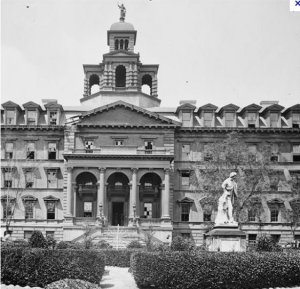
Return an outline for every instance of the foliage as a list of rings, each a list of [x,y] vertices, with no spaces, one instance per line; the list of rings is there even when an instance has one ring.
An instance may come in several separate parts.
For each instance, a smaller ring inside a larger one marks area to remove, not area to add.
[[[1,244],[1,248],[27,248],[29,247],[29,243],[26,240],[22,239],[18,239],[16,240],[12,240],[14,241],[9,240],[2,243]]]
[[[172,240],[171,246],[171,250],[174,251],[190,251],[195,249],[195,245],[191,240],[184,238],[181,236],[175,236]]]
[[[130,259],[132,254],[141,251],[139,250],[130,249],[120,250],[113,249],[111,250],[100,250],[105,254],[106,260],[106,265],[109,266],[126,267],[130,267]]]
[[[84,245],[81,243],[69,241],[61,241],[57,244],[56,249],[69,249],[80,250],[85,249]]]
[[[94,244],[93,247],[93,248],[98,249],[111,249],[113,248],[112,245],[111,245],[105,240],[100,240],[100,241]]]
[[[271,161],[272,149],[271,145],[264,143],[260,144],[255,151],[251,151],[249,147],[240,134],[236,132],[232,132],[222,141],[212,143],[208,146],[205,146],[200,158],[194,159],[192,181],[196,191],[200,191],[204,193],[204,197],[209,201],[213,209],[217,210],[217,202],[222,192],[221,186],[224,180],[227,179],[232,171],[237,172],[238,198],[234,205],[235,219],[239,222],[246,221],[247,213],[247,209],[254,207],[253,204],[255,205],[254,212],[259,219],[263,210],[261,203],[253,200],[256,196],[260,196],[262,192],[271,190],[277,188],[280,178],[283,178],[282,173],[273,170]]]
[[[127,246],[127,249],[136,249],[143,248],[143,246],[139,241],[135,240],[131,241]]]
[[[284,287],[300,285],[300,254],[288,254],[279,252],[265,253],[248,253],[244,252],[240,253],[208,252],[197,253],[193,252],[174,252],[164,254],[160,253],[138,252],[133,255],[131,259],[131,267],[136,283],[139,288],[175,289],[195,288],[217,289],[229,288],[234,289]]]
[[[33,286],[43,287],[52,282],[67,278],[74,279],[76,278],[94,283],[99,283],[104,272],[105,262],[105,258],[104,254],[98,251],[86,250],[56,250],[34,249],[1,249],[1,264],[2,272],[1,281],[5,284],[9,284],[35,287]]]
[[[48,235],[46,236],[47,248],[50,249],[55,249],[57,241],[56,241],[52,235]]]
[[[94,289],[101,288],[96,284],[95,284],[85,281],[78,279],[64,279],[62,280],[56,281],[46,286],[45,289],[62,289],[60,288],[69,289]]]
[[[171,249],[169,245],[170,244],[161,243],[157,243],[159,244],[154,244],[153,247],[153,251],[156,252],[169,252]]]
[[[261,252],[267,252],[282,251],[282,247],[275,242],[271,237],[264,235],[262,235],[258,237],[257,242],[255,247],[256,251]]]
[[[32,234],[32,235],[29,240],[29,244],[31,248],[47,248],[48,246],[47,242],[41,231],[34,231]]]

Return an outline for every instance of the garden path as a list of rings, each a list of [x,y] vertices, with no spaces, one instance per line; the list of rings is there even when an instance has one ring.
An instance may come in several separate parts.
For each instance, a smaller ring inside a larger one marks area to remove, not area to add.
[[[132,274],[128,272],[129,268],[122,268],[118,267],[106,266],[105,268],[105,272],[100,283],[100,287],[103,289],[110,289],[108,288],[115,289],[138,289]]]

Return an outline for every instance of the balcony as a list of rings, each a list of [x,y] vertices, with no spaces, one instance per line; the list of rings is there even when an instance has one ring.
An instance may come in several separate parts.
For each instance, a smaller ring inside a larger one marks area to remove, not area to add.
[[[75,149],[73,150],[73,154],[91,154],[110,155],[170,155],[170,151],[164,147],[160,147],[152,149],[147,149],[135,146],[101,146],[101,148],[85,149]]]

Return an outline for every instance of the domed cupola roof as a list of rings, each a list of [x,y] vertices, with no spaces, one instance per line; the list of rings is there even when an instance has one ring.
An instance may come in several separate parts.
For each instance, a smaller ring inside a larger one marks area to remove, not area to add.
[[[113,31],[133,31],[135,30],[133,25],[130,23],[122,21],[118,22],[117,22],[111,25],[110,30]]]

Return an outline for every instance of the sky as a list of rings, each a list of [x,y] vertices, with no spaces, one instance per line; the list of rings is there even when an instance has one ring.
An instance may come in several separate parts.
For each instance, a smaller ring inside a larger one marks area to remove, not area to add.
[[[300,12],[289,12],[289,0],[122,0],[127,10],[126,21],[132,23],[137,31],[137,40],[134,52],[140,52],[140,59],[143,64],[159,64],[158,81],[158,95],[162,101],[161,106],[178,106],[180,100],[197,100],[198,107],[211,102],[219,107],[231,103],[241,106],[266,100],[277,100],[281,105],[288,107],[300,102]],[[1,0],[1,103],[11,100],[21,105],[30,100],[42,104],[41,99],[57,99],[61,105],[79,105],[83,94],[83,84],[84,76],[82,64],[99,64],[102,60],[102,55],[108,52],[107,33],[112,23],[118,22],[120,13],[117,0]]]

